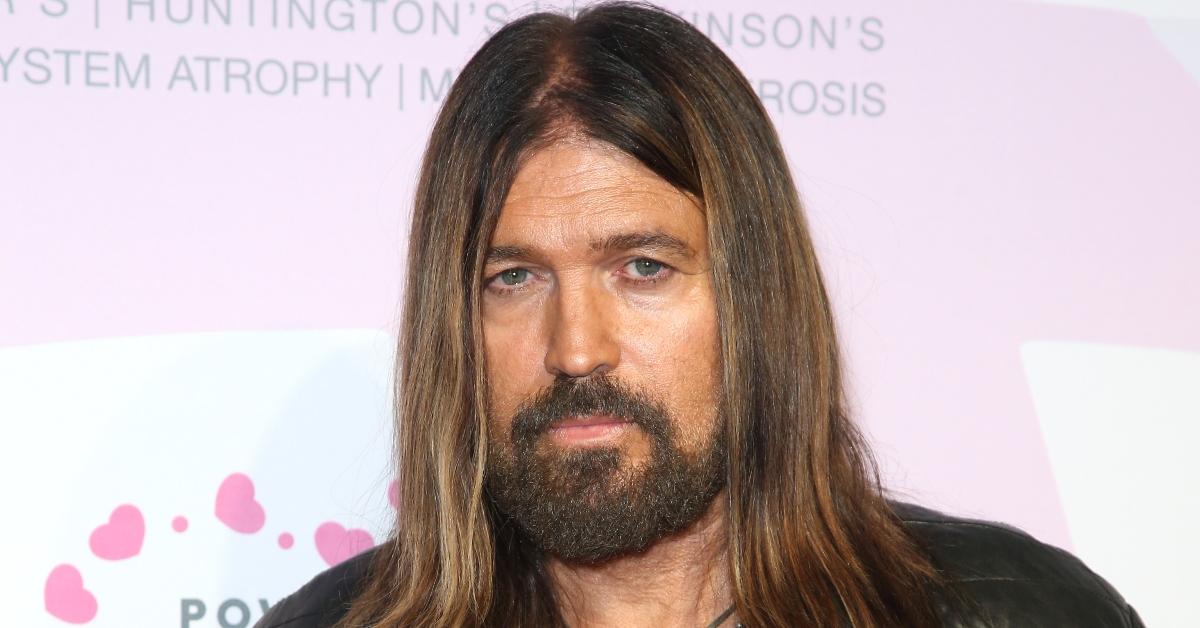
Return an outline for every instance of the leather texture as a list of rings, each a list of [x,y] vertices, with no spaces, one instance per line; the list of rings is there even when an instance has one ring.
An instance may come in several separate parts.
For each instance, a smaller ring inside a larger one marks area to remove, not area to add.
[[[1017,627],[1092,628],[1145,628],[1136,612],[1111,585],[1070,553],[1039,541],[1023,531],[1001,523],[954,517],[912,504],[892,501],[893,509],[928,550],[937,564],[960,594],[958,601],[939,600],[939,611],[945,628],[1013,628]],[[254,628],[327,628],[344,614],[375,551],[371,550],[323,572],[270,609]]]
[[[1076,557],[1061,549],[1041,542],[1019,529],[1002,523],[953,517],[911,504],[892,502],[893,508],[917,538],[923,541],[947,579],[963,593],[968,605],[940,603],[941,618],[946,628],[970,627],[1007,628],[1014,627],[1145,628],[1141,618],[1113,587]]]

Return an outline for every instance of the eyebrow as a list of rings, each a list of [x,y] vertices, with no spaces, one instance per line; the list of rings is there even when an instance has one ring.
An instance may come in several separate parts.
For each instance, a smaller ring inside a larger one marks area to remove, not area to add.
[[[686,257],[694,257],[697,252],[683,240],[670,234],[660,231],[638,231],[610,235],[600,240],[589,241],[589,250],[594,253],[599,253],[623,250],[639,249],[655,251],[662,251]],[[491,264],[514,259],[529,259],[534,257],[532,249],[518,246],[499,246],[488,248],[485,259],[485,264]]]

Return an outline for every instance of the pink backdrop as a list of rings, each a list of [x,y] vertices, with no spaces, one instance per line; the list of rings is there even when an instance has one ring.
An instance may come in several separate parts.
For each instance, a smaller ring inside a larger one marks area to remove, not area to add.
[[[0,414],[4,422],[0,468],[14,484],[1,531],[20,568],[8,570],[20,624],[240,626],[317,571],[377,541],[387,526],[387,369],[399,298],[406,225],[417,162],[447,78],[503,20],[534,8],[496,2],[308,0],[290,14],[234,2],[226,25],[221,3],[50,1],[0,3]],[[916,500],[960,513],[1004,520],[1079,554],[1125,593],[1151,625],[1187,625],[1196,615],[1178,601],[1200,584],[1190,565],[1200,558],[1188,531],[1200,514],[1191,451],[1200,418],[1200,14],[1160,4],[1008,2],[752,2],[669,3],[722,44],[759,90],[786,144],[818,242],[842,329],[857,415],[874,440],[890,486]]]

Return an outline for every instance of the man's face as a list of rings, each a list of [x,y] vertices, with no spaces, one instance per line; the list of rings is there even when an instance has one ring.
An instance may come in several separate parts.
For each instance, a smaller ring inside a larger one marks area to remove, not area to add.
[[[488,381],[489,425],[489,493],[499,508],[513,518],[544,549],[564,559],[594,562],[639,549],[697,519],[722,485],[724,475],[717,321],[711,282],[704,214],[697,203],[629,156],[603,143],[576,139],[558,142],[529,156],[511,187],[492,239],[483,277],[482,319]]]

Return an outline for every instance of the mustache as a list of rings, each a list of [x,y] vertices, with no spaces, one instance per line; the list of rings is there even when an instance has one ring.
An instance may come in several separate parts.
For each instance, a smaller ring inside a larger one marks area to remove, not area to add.
[[[662,404],[644,394],[634,390],[610,375],[604,374],[581,379],[559,376],[551,384],[519,408],[513,419],[511,429],[514,443],[529,444],[554,423],[568,416],[601,413],[609,414],[635,424],[651,435],[667,435],[669,431],[668,413]]]

